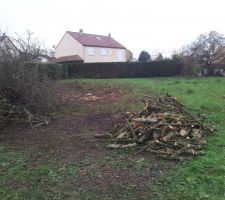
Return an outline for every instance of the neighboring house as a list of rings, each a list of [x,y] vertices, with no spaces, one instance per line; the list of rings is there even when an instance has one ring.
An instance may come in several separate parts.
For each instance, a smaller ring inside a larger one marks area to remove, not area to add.
[[[55,49],[55,53],[54,57],[56,58],[55,61],[60,63],[65,62],[83,62],[87,63],[104,62],[127,62],[132,60],[132,53],[121,44],[112,38],[110,34],[107,36],[83,33],[81,29],[80,32],[73,32],[67,31],[56,47]]]

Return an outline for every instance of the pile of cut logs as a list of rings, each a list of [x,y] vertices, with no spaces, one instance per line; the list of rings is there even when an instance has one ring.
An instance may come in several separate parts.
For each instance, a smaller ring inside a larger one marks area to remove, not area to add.
[[[205,137],[208,134],[214,131],[213,125],[208,125],[204,122],[205,118],[204,115],[199,116],[195,116],[186,109],[184,105],[175,98],[167,94],[153,94],[155,95],[145,96],[142,100],[145,105],[144,110],[138,113],[129,114],[125,124],[118,126],[108,134],[101,135],[99,134],[95,136],[99,138],[108,137],[110,142],[108,145],[109,148],[121,148],[136,147],[139,149],[137,153],[145,151],[149,152],[153,154],[157,154],[161,157],[173,160],[184,160],[193,158],[195,156],[204,154],[203,150],[206,144]]]

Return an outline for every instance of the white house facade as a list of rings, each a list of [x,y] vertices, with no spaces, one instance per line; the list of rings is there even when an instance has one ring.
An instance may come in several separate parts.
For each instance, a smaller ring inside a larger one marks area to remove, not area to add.
[[[86,63],[107,62],[127,62],[132,60],[132,53],[122,45],[112,38],[111,35],[106,36],[98,35],[83,33],[82,31],[78,32],[71,32],[67,31],[56,47],[55,49],[55,53],[54,57],[56,58],[56,62],[82,62]]]

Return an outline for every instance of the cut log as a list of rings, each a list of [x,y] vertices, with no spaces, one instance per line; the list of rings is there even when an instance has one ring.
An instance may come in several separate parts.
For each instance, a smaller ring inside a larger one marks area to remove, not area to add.
[[[123,145],[119,144],[110,144],[106,147],[114,149],[123,148],[130,148],[135,147],[138,145],[135,143],[132,143]]]
[[[158,121],[157,118],[136,118],[132,119],[132,121],[139,122],[152,123],[156,123]]]

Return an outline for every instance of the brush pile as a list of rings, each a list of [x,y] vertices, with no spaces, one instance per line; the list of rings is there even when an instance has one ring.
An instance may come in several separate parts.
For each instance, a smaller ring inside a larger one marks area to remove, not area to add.
[[[7,102],[7,99],[0,99],[0,130],[1,128],[0,134],[4,126],[11,124],[9,123],[25,123],[27,124],[33,129],[39,126],[44,125],[49,125],[50,123],[50,119],[43,115],[37,114],[38,113],[33,114],[28,110],[27,109],[22,107],[23,106],[16,106]]]
[[[16,38],[0,32],[0,135],[3,131],[3,128],[14,123],[28,123],[33,128],[46,124],[47,126],[49,123],[49,117],[51,112],[57,107],[50,88],[51,84],[46,76],[38,70],[36,63],[41,61],[46,52],[42,47],[38,40],[33,38],[31,32],[28,32],[25,38],[18,36]]]
[[[96,137],[108,137],[111,142],[107,147],[112,148],[141,147],[138,153],[145,151],[155,154],[167,159],[178,160],[190,159],[195,156],[203,154],[203,150],[206,144],[205,139],[204,141],[206,135],[214,131],[212,127],[204,123],[204,116],[198,117],[194,116],[186,109],[184,105],[175,98],[167,94],[156,94],[153,96],[145,96],[142,101],[145,105],[144,110],[138,113],[131,114],[127,119],[125,125],[119,126],[106,135],[96,135]]]

